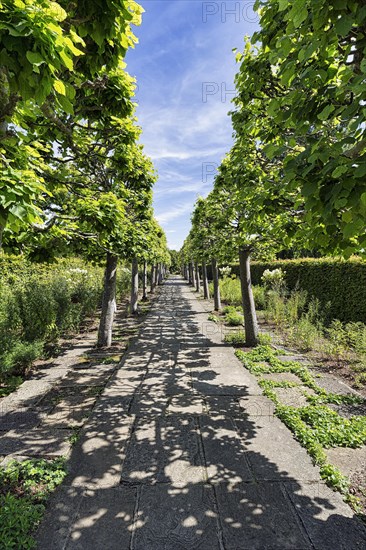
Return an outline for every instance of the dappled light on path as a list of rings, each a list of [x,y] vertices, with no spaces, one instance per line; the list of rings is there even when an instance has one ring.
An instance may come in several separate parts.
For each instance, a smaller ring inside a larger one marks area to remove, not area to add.
[[[284,425],[273,415],[273,403],[263,396],[254,377],[247,372],[236,358],[232,348],[224,343],[218,328],[207,319],[207,313],[183,280],[174,276],[167,281],[133,342],[100,396],[71,453],[68,477],[52,498],[38,535],[38,545],[41,550],[60,549],[180,550],[249,549],[351,549],[365,547],[365,531],[346,504],[320,481],[318,470]]]

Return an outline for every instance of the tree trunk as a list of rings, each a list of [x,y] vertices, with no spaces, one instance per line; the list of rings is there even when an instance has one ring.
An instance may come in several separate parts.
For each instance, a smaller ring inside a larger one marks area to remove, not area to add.
[[[196,282],[195,271],[194,262],[191,262],[192,278],[191,286],[195,287],[196,286]]]
[[[160,262],[159,267],[158,283],[160,286],[163,282],[164,277],[163,272],[164,274],[164,268],[162,264]]]
[[[198,262],[195,263],[195,267],[196,285],[196,291],[199,292],[200,292],[200,274],[199,269]]]
[[[203,283],[204,297],[205,299],[209,299],[210,297],[209,292],[209,288],[207,274],[206,262],[204,260],[202,263],[202,271]]]
[[[142,279],[143,287],[143,294],[142,299],[143,301],[147,301],[147,264],[146,259],[143,263],[143,275]]]
[[[242,301],[244,316],[246,346],[253,347],[258,344],[258,327],[254,299],[252,290],[250,268],[250,250],[241,246],[239,250],[240,274]]]
[[[188,281],[189,285],[192,285],[192,278],[193,280],[192,273],[192,264],[193,263],[189,262],[188,267]]]
[[[151,276],[150,285],[150,292],[153,293],[155,288],[155,267],[153,263],[151,267],[151,271],[150,278]]]
[[[216,259],[213,258],[211,264],[212,262],[212,271],[214,290],[214,309],[218,312],[221,308],[220,288],[219,287],[219,275],[218,270],[217,263]]]
[[[131,314],[136,314],[138,310],[138,292],[139,288],[138,277],[138,262],[137,258],[133,258],[132,263],[131,286],[131,297],[130,310]]]
[[[154,282],[154,286],[155,288],[158,284],[159,278],[159,264],[156,264],[155,267],[155,273]]]
[[[187,281],[189,278],[188,271],[188,267],[185,263],[184,268],[184,277]]]
[[[102,303],[102,311],[99,325],[97,345],[99,347],[110,347],[112,342],[112,331],[114,315],[116,308],[116,280],[118,257],[108,252],[106,260],[106,265],[104,277],[104,287]]]

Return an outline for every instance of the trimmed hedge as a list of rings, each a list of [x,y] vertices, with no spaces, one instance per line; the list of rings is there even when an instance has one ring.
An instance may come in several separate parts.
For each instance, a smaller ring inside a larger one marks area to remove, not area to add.
[[[289,290],[302,289],[308,292],[309,297],[317,298],[326,313],[326,320],[338,319],[344,322],[358,321],[366,323],[366,262],[358,258],[352,258],[348,261],[326,258],[308,258],[293,260],[278,260],[270,262],[253,261],[251,266],[252,282],[255,286],[261,284],[262,273],[267,269],[272,270],[280,267],[285,273],[286,286]],[[235,264],[230,266],[233,274],[239,276],[239,266]]]

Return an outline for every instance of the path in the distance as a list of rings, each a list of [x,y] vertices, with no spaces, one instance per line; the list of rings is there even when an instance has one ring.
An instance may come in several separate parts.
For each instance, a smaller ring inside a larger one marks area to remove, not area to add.
[[[145,322],[138,339],[134,341],[116,373],[108,384],[84,429],[82,436],[73,451],[70,464],[71,471],[66,483],[54,495],[38,535],[39,549],[186,550],[246,549],[251,550],[360,549],[366,547],[365,529],[338,495],[320,482],[319,471],[285,426],[274,416],[272,403],[263,396],[256,381],[237,360],[231,347],[224,344],[215,324],[207,320],[207,313],[192,291],[182,279],[174,277],[167,281]]]

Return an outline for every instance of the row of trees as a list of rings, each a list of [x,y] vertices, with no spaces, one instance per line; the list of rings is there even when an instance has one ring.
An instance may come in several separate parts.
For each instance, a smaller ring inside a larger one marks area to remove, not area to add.
[[[243,53],[237,52],[239,68],[236,78],[237,95],[234,101],[235,107],[231,114],[234,132],[234,145],[219,167],[212,191],[207,198],[198,200],[192,218],[192,230],[181,251],[182,261],[198,261],[203,264],[210,258],[221,261],[239,260],[247,345],[255,345],[257,341],[257,324],[250,282],[250,254],[265,258],[284,250],[302,251],[315,249],[322,254],[337,254],[348,258],[352,253],[364,254],[366,249],[366,194],[364,180],[366,173],[366,83],[366,3],[357,1],[336,2],[296,0],[290,2],[267,0],[258,2],[261,29],[246,43]]]
[[[143,263],[145,275],[148,263],[155,266],[169,263],[169,257],[164,233],[154,217],[152,207],[152,189],[156,176],[153,166],[138,141],[141,130],[136,123],[134,97],[135,81],[125,70],[124,58],[128,49],[137,42],[130,26],[140,24],[142,9],[134,0],[107,0],[103,5],[97,0],[69,2],[65,0],[1,0],[0,5],[0,190],[0,249],[25,254],[36,260],[49,260],[58,255],[77,254],[96,262],[106,261],[104,296],[98,340],[100,346],[110,345],[115,304],[117,264],[119,260],[132,261],[132,312],[137,310],[136,275],[138,262]]]

